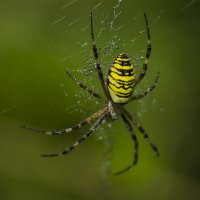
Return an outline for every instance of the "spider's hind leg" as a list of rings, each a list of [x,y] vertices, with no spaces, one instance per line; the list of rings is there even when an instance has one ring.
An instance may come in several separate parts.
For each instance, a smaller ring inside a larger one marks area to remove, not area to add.
[[[158,156],[159,156],[159,152],[158,149],[154,143],[153,143],[148,135],[148,134],[141,125],[136,119],[136,118],[131,115],[126,109],[125,112],[125,113],[128,118],[133,124],[142,134],[147,142],[148,142],[150,146],[157,155]]]
[[[42,157],[49,157],[62,156],[68,153],[76,147],[91,135],[92,135],[92,134],[100,125],[105,119],[107,117],[108,113],[108,112],[104,113],[100,118],[100,119],[97,120],[89,130],[72,145],[68,147],[61,152],[59,153],[45,154],[41,154]]]
[[[126,172],[132,168],[133,166],[137,164],[138,158],[138,141],[136,136],[130,123],[124,114],[122,112],[121,116],[126,126],[126,127],[128,130],[134,143],[134,158],[132,164],[128,166],[120,171],[113,174],[114,175],[116,176]]]
[[[107,112],[108,108],[107,105],[106,107],[94,113],[90,116],[70,128],[68,128],[60,130],[55,130],[47,131],[36,128],[33,128],[26,125],[22,125],[21,127],[28,130],[32,131],[37,132],[48,135],[56,135],[60,134],[59,135],[74,131],[84,126],[85,125],[89,124],[91,121],[100,116],[106,112]]]

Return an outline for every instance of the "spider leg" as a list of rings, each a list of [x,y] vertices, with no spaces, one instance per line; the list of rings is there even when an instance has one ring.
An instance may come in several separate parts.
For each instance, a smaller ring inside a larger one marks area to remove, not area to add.
[[[147,90],[142,93],[138,95],[132,96],[129,102],[133,100],[141,99],[142,98],[150,94],[155,88],[159,79],[159,77],[160,73],[158,71],[156,78],[154,82]]]
[[[41,154],[42,157],[47,157],[62,156],[68,153],[76,147],[91,135],[92,135],[92,134],[100,125],[104,120],[108,114],[108,112],[106,112],[106,113],[102,115],[100,119],[98,119],[90,129],[72,145],[64,149],[63,151],[59,153],[45,154]]]
[[[90,116],[83,120],[77,124],[70,128],[68,128],[60,130],[55,130],[47,131],[35,128],[30,127],[26,125],[22,125],[21,127],[25,129],[29,129],[27,130],[38,132],[43,134],[52,135],[64,134],[70,132],[74,131],[84,126],[85,125],[90,123],[91,121],[100,116],[108,111],[108,107],[106,107],[94,113]]]
[[[159,152],[157,147],[156,146],[151,140],[148,135],[148,134],[141,125],[136,119],[136,118],[131,115],[127,110],[123,111],[125,112],[125,114],[128,118],[133,124],[143,135],[145,139],[149,144],[153,150],[157,155],[158,156],[159,156]]]
[[[139,76],[137,78],[135,82],[135,86],[134,84],[135,87],[144,77],[146,73],[148,65],[151,52],[151,47],[152,49],[151,45],[150,36],[150,32],[148,24],[148,22],[147,17],[145,12],[144,15],[145,21],[147,32],[147,39],[148,39],[147,43],[147,47],[145,59],[143,65],[143,70]]]
[[[130,123],[124,114],[122,112],[121,116],[126,126],[126,127],[128,130],[134,143],[134,159],[131,165],[130,165],[123,169],[118,172],[114,173],[115,176],[119,175],[126,172],[132,168],[133,166],[137,164],[138,158],[138,141],[136,136]]]
[[[106,96],[106,97],[110,99],[110,96],[106,87],[104,79],[102,70],[101,69],[100,61],[97,48],[96,45],[95,39],[94,38],[93,23],[93,15],[91,11],[90,19],[91,33],[92,44],[92,48],[95,60],[96,61],[96,65],[99,77],[101,84],[101,85]]]
[[[95,92],[91,89],[90,90],[87,86],[80,82],[73,76],[72,75],[70,72],[66,71],[66,74],[80,87],[86,90],[88,93],[97,98],[103,100],[103,99],[99,94]]]

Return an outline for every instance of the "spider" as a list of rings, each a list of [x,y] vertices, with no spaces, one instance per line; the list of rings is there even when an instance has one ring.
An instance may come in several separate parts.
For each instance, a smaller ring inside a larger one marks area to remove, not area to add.
[[[71,151],[95,132],[96,129],[101,125],[104,120],[109,119],[112,121],[117,119],[121,117],[134,143],[134,157],[133,161],[130,165],[123,169],[118,172],[114,173],[114,175],[118,175],[130,170],[133,166],[137,164],[138,158],[138,141],[135,133],[132,127],[133,124],[144,137],[144,139],[148,142],[150,146],[157,155],[159,155],[158,147],[152,142],[147,133],[141,125],[133,115],[129,113],[125,107],[126,104],[134,100],[140,99],[148,95],[155,88],[159,78],[159,72],[157,75],[154,82],[147,90],[142,93],[137,95],[133,95],[134,88],[137,86],[144,77],[147,71],[151,50],[150,33],[146,13],[144,13],[144,17],[146,26],[147,36],[147,43],[146,56],[143,65],[143,70],[137,77],[134,71],[136,69],[132,64],[129,57],[124,53],[119,54],[114,60],[111,65],[108,72],[107,76],[105,81],[102,71],[99,56],[94,36],[93,25],[93,15],[91,12],[90,17],[90,26],[92,45],[92,49],[96,63],[96,67],[101,85],[105,96],[102,96],[90,89],[85,85],[77,80],[70,72],[66,71],[67,75],[80,87],[87,91],[91,95],[103,102],[104,102],[104,107],[93,114],[72,127],[61,130],[56,130],[46,131],[35,128],[32,128],[26,125],[22,125],[23,128],[45,134],[50,135],[65,134],[76,130],[82,127],[87,124],[89,124],[95,119],[97,119],[87,132],[78,139],[75,143],[70,146],[66,147],[62,152],[49,154],[41,154],[41,156],[46,157],[63,156]]]

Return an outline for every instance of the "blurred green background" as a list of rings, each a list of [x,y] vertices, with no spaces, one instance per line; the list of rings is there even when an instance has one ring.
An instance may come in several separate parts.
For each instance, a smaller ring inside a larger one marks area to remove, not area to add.
[[[170,200],[179,199],[183,200],[200,198],[200,151],[199,144],[200,138],[199,129],[200,109],[199,78],[200,68],[199,64],[200,28],[200,2],[196,0],[158,1],[152,1],[112,0],[108,1],[94,0],[33,0],[26,1],[22,0],[8,1],[0,0],[0,200],[30,199],[57,200],[67,199],[74,200],[111,199],[141,199]],[[150,96],[141,101],[130,103],[127,107],[138,119],[143,125],[159,148],[161,155],[158,159],[138,131],[136,131],[140,144],[138,165],[127,173],[117,177],[110,176],[109,171],[114,172],[126,166],[132,161],[133,153],[133,144],[125,127],[121,120],[116,121],[111,124],[104,123],[102,127],[92,136],[75,150],[64,157],[52,158],[40,158],[40,153],[59,152],[72,143],[89,128],[87,126],[73,134],[62,136],[47,136],[21,129],[19,125],[24,124],[45,129],[61,129],[73,125],[103,106],[79,88],[65,74],[67,68],[75,76],[97,91],[102,93],[93,63],[89,27],[89,14],[93,9],[95,33],[102,60],[104,74],[107,73],[109,65],[117,54],[123,51],[129,54],[136,66],[138,73],[142,68],[142,63],[147,41],[143,13],[147,11],[150,27],[153,49],[147,76],[137,89],[138,93],[148,87],[153,81],[158,70],[162,73],[156,89]]]

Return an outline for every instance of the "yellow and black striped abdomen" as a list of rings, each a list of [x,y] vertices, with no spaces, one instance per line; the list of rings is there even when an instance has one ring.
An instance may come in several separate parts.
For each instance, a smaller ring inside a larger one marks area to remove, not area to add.
[[[130,60],[126,54],[122,53],[121,54],[117,56],[110,68],[107,77],[107,84],[110,95],[112,99],[115,103],[123,103],[123,104],[128,102],[133,92],[133,88],[135,80],[134,68],[130,61]]]

